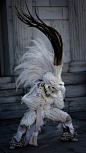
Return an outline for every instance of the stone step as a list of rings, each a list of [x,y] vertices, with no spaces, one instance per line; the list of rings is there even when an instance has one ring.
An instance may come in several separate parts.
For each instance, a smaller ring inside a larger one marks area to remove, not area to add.
[[[65,98],[65,110],[70,111],[76,111],[77,108],[77,111],[82,111],[86,110],[86,97],[77,97],[75,98]],[[4,111],[21,110],[23,109],[24,110],[28,109],[26,108],[28,107],[24,104],[21,104],[21,98],[19,97],[18,96],[19,100],[17,98],[17,101],[13,101],[4,103],[0,103],[0,110],[1,112]],[[11,97],[10,99],[12,99]]]
[[[62,73],[62,79],[66,85],[70,84],[68,85],[72,84],[70,85],[77,84],[81,84],[86,83],[86,72],[83,72],[79,73],[81,72],[78,72],[74,73]]]
[[[0,84],[3,84],[6,83],[4,84],[9,83],[11,82],[11,77],[0,77]]]
[[[17,102],[21,102],[21,97],[23,96],[20,95],[18,96],[14,95],[16,96],[4,97],[0,97],[0,104],[3,103],[1,104],[5,103],[4,104]]]
[[[25,104],[21,104],[21,96],[13,96],[9,97],[0,97],[0,109],[1,113],[3,111],[8,111],[17,110],[26,109],[27,108]]]
[[[82,82],[82,84],[85,83],[86,83],[86,72],[74,72],[72,73],[62,73],[62,79],[65,83],[66,84],[81,84]],[[14,79],[15,77],[14,82],[15,82],[17,77],[15,75]]]
[[[63,73],[62,76],[62,80],[64,81],[65,85],[70,85],[81,84],[86,83],[86,73],[84,72],[82,73]],[[16,91],[16,88],[15,83],[0,83],[0,88],[1,90],[10,89],[15,89]],[[22,88],[22,86],[19,87]]]
[[[11,111],[16,110],[14,111],[18,110],[21,111],[22,110],[26,110],[27,108],[28,107],[24,104],[25,103],[21,104],[21,100],[20,102],[14,102],[5,104],[1,103],[3,104],[0,104],[0,112],[3,112],[8,111],[6,112]]]
[[[86,97],[76,97],[74,98],[66,98],[65,101],[65,106],[64,110],[70,112],[82,111],[86,111]]]
[[[0,88],[1,90],[8,89],[15,89],[16,88],[15,83],[0,83]]]
[[[22,104],[22,106],[20,101],[16,101],[18,102],[3,103],[5,104],[1,103],[0,107],[1,107],[0,115],[0,119],[2,120],[4,119],[8,119],[19,118],[23,116],[23,115],[26,111],[28,109],[25,104]],[[76,97],[74,98],[66,98],[65,101],[65,108],[62,110],[69,112],[84,111],[86,111],[86,97]]]
[[[80,84],[78,85],[66,85],[66,93],[65,94],[66,98],[80,97],[82,97],[86,96],[86,84]]]
[[[65,85],[66,89],[65,97],[70,97],[68,98],[75,97],[81,97],[86,96],[86,84],[76,84],[72,85]],[[28,87],[27,92],[29,92],[28,89],[29,89]]]
[[[74,62],[71,62],[69,65],[69,72],[80,72],[81,74],[82,71],[86,71],[86,62],[82,61],[78,61]]]
[[[0,97],[4,97],[15,96],[19,96],[20,94],[20,96],[24,95],[24,90],[22,89],[18,89],[16,92],[16,89],[9,89],[7,90],[1,90],[0,93]]]
[[[0,112],[0,120],[7,119],[12,119],[24,117],[23,116],[25,112],[25,110],[13,110],[11,111],[6,111]]]

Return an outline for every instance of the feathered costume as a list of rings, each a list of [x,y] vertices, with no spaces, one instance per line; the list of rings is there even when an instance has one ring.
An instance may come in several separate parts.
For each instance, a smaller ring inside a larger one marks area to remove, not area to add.
[[[60,35],[56,30],[51,27],[47,26],[38,16],[36,12],[35,12],[39,22],[34,19],[30,13],[26,4],[27,9],[29,14],[24,13],[22,9],[19,12],[16,6],[15,8],[16,8],[18,18],[26,24],[30,26],[30,27],[34,27],[38,29],[46,35],[50,41],[53,47],[54,52],[53,53],[49,52],[42,41],[38,39],[36,40],[32,40],[33,44],[35,44],[35,45],[31,47],[27,47],[28,51],[24,54],[20,61],[21,61],[21,64],[16,67],[15,70],[20,70],[21,68],[22,72],[17,79],[16,84],[17,89],[21,84],[25,87],[29,86],[30,84],[31,88],[30,92],[25,95],[22,99],[22,101],[26,104],[29,109],[24,115],[20,122],[17,132],[13,137],[11,142],[10,143],[10,149],[14,149],[16,147],[21,147],[25,146],[29,144],[37,146],[37,137],[44,120],[61,121],[62,123],[58,126],[59,128],[62,124],[63,129],[62,138],[60,138],[64,141],[76,141],[78,140],[74,138],[76,134],[73,127],[72,122],[70,115],[65,112],[61,110],[64,106],[64,102],[63,102],[65,94],[65,90],[64,83],[61,78],[62,66],[62,55],[63,49],[62,40]]]

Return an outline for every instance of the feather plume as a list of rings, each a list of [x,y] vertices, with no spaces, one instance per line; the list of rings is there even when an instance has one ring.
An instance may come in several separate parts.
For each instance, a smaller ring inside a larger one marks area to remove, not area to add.
[[[58,65],[57,66],[62,64],[62,60],[63,46],[61,35],[53,28],[45,24],[39,17],[36,12],[36,8],[35,11],[35,13],[38,20],[38,21],[34,19],[29,10],[27,4],[25,0],[26,7],[28,11],[28,14],[25,13],[22,9],[22,7],[19,11],[18,9],[15,5],[15,7],[17,14],[17,15],[19,19],[30,27],[34,27],[38,29],[43,33],[46,35],[46,36],[50,41],[54,50],[54,65]],[[40,49],[40,45],[39,43],[39,47]],[[44,52],[43,52],[44,54],[46,53]]]
[[[53,52],[52,54],[47,50],[45,46],[41,40],[37,39],[38,40],[32,40],[33,43],[34,41],[35,46],[31,47],[26,47],[29,48],[29,52],[28,50],[23,56],[20,61],[21,61],[21,65],[20,63],[15,69],[15,71],[21,69],[22,71],[22,72],[19,76],[16,81],[16,87],[18,88],[21,84],[25,86],[23,87],[27,87],[28,85],[32,85],[38,80],[43,78],[41,77],[45,74],[43,73],[49,72],[53,72],[51,73],[55,74],[54,57]]]

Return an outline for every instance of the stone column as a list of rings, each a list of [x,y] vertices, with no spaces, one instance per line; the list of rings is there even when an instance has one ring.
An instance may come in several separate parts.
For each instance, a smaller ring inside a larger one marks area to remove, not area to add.
[[[31,34],[32,36],[31,28],[27,28],[29,27],[26,25],[18,19],[14,5],[15,6],[17,6],[19,10],[21,6],[23,10],[27,13],[26,5],[25,4],[25,0],[6,0],[7,14],[7,23],[8,33],[8,37],[9,53],[9,58],[10,64],[9,64],[11,76],[14,73],[13,70],[15,66],[19,64],[19,61],[22,56],[25,52],[26,51],[25,48],[27,45],[28,47],[31,40]],[[31,13],[32,13],[32,0],[28,0],[27,3],[28,6]]]
[[[69,9],[69,23],[70,37],[71,57],[72,61],[81,61],[86,62],[86,0],[68,0],[69,4],[68,3]]]

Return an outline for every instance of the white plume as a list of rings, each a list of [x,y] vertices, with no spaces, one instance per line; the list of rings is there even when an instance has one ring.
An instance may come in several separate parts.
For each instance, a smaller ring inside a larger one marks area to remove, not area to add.
[[[36,46],[27,47],[25,48],[29,49],[23,56],[20,60],[21,64],[20,64],[16,67],[14,71],[21,69],[22,69],[22,73],[19,76],[16,81],[16,85],[17,89],[21,84],[23,84],[25,88],[28,85],[32,85],[34,84],[36,80],[41,79],[44,74],[44,73],[49,72],[53,72],[51,73],[55,74],[55,68],[53,62],[54,64],[54,54],[48,51],[47,49],[41,40],[37,39],[38,40],[32,40],[32,41],[35,45]]]

